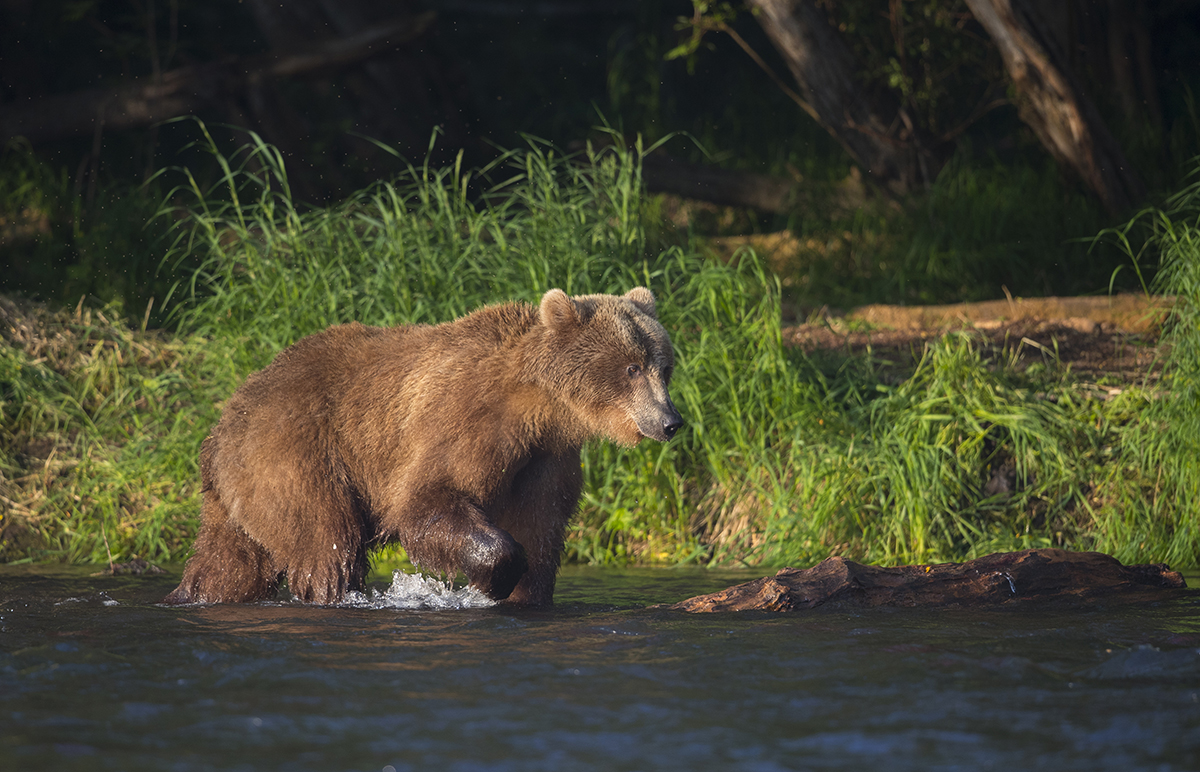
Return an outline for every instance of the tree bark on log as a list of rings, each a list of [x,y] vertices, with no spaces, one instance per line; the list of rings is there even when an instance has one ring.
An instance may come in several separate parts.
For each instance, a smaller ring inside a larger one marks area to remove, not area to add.
[[[874,179],[894,193],[907,193],[932,182],[940,165],[918,128],[905,111],[885,92],[868,92],[856,78],[859,68],[854,55],[813,0],[747,0],[748,5],[758,10],[757,19],[786,63],[807,103],[809,114],[839,142],[856,162]]]
[[[35,143],[94,133],[99,122],[109,129],[139,128],[180,116],[194,113],[220,103],[229,95],[253,83],[272,79],[314,74],[353,64],[373,56],[391,51],[395,46],[414,39],[424,32],[435,18],[432,11],[419,16],[397,20],[353,36],[338,39],[286,56],[273,55],[241,59],[233,58],[164,72],[157,83],[142,78],[114,88],[94,89],[46,97],[22,106],[9,105],[0,117],[0,140],[21,135]]]
[[[1168,591],[1187,587],[1182,575],[1161,564],[1125,566],[1111,556],[1093,552],[1079,553],[1053,549],[1039,549],[1008,553],[1000,553],[959,564],[913,565],[886,568],[859,564],[840,557],[830,558],[808,570],[784,568],[775,575],[683,601],[669,608],[692,612],[750,611],[795,611],[812,609],[828,603],[848,603],[856,606],[947,607],[986,607],[1034,601],[1061,600],[1077,603],[1101,597],[1141,600],[1166,597]]]
[[[1029,0],[966,0],[967,7],[996,44],[1019,96],[1017,104],[1020,117],[1032,129],[1049,152],[1061,165],[1073,171],[1100,200],[1111,214],[1120,215],[1143,198],[1145,190],[1117,142],[1108,131],[1097,110],[1070,71],[1066,58]]]
[[[643,175],[648,191],[674,194],[685,198],[701,200],[724,206],[746,207],[769,213],[780,214],[789,212],[790,196],[793,184],[790,180],[773,176],[727,170],[705,165],[683,162],[664,155],[652,154],[643,158]]]

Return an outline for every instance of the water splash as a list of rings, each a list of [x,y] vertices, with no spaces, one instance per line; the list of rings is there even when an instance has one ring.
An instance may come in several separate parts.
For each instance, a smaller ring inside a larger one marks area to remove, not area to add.
[[[387,608],[404,609],[452,610],[491,607],[496,603],[482,593],[470,587],[454,589],[446,583],[433,577],[405,573],[396,569],[393,573],[392,585],[382,592],[372,588],[370,595],[356,591],[348,592],[342,604],[349,607],[383,609]]]

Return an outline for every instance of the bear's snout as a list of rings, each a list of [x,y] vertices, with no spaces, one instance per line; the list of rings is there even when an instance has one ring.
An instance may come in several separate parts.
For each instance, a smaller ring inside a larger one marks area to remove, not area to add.
[[[673,404],[668,398],[665,404],[655,405],[653,409],[637,417],[636,422],[639,431],[646,437],[664,442],[670,440],[685,423]]]

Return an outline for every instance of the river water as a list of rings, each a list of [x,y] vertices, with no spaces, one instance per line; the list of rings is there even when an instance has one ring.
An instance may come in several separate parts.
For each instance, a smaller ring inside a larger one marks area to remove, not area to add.
[[[989,611],[827,608],[809,612],[700,615],[646,608],[743,581],[753,575],[696,570],[614,570],[567,567],[551,611],[518,611],[474,607],[471,596],[383,582],[350,607],[322,608],[293,603],[174,608],[155,605],[178,577],[94,577],[78,568],[0,568],[0,770],[672,770],[894,769],[899,770],[1200,770],[1200,593],[1189,591],[1159,604],[1001,609]],[[412,610],[414,599],[452,609]]]

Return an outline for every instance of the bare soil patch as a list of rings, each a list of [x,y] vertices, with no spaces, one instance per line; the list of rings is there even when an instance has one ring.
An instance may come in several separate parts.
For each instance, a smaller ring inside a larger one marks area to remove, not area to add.
[[[1157,378],[1166,347],[1160,343],[1160,326],[1171,300],[1137,295],[1104,297],[1017,299],[923,307],[874,305],[858,308],[842,316],[829,315],[811,322],[784,327],[784,342],[808,353],[837,352],[854,355],[865,353],[903,370],[911,368],[920,358],[928,343],[952,332],[968,332],[997,359],[1019,369],[1038,363],[1067,367],[1082,380],[1092,382],[1103,390],[1118,393],[1123,385]]]

